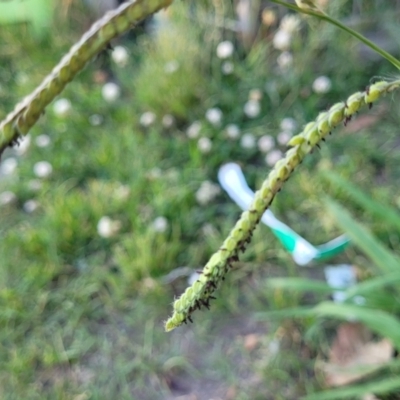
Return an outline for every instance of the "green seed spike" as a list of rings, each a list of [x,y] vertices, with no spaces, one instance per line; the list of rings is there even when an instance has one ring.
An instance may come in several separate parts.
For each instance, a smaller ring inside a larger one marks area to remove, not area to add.
[[[357,92],[349,97],[346,103],[345,114],[346,117],[350,117],[356,113],[358,111],[362,104],[364,95],[362,92]]]
[[[170,5],[173,0],[132,0],[125,2],[117,9],[108,13],[91,27],[61,60],[53,70],[33,92],[16,105],[15,109],[0,123],[0,156],[6,147],[13,144],[18,140],[19,136],[27,134],[43,112],[45,108],[84,67],[93,57],[106,47],[110,40],[124,33],[141,20],[161,9]]]
[[[346,104],[342,102],[334,105],[330,108],[328,117],[328,121],[330,128],[333,128],[343,121],[345,105]]]
[[[232,262],[236,260],[240,251],[244,249],[244,244],[250,241],[254,230],[266,209],[282,186],[284,181],[290,176],[306,155],[312,151],[316,144],[316,138],[320,139],[330,130],[354,115],[360,107],[375,101],[384,94],[400,88],[400,79],[392,82],[378,82],[372,85],[364,92],[358,92],[349,97],[347,101],[335,104],[330,110],[319,115],[317,120],[307,125],[301,134],[291,139],[296,138],[295,143],[290,143],[293,147],[288,150],[284,158],[277,163],[257,193],[248,211],[243,212],[239,220],[224,242],[223,246],[214,254],[204,268],[199,280],[182,294],[173,304],[173,315],[166,321],[165,326],[166,331],[170,331],[181,325],[188,320],[191,320],[191,314],[203,305],[209,305],[210,300],[213,299],[212,294],[221,283]],[[307,138],[310,134],[312,138],[311,143],[307,144]],[[240,239],[237,232],[241,228],[241,234]],[[325,124],[326,120],[329,124],[328,128]]]

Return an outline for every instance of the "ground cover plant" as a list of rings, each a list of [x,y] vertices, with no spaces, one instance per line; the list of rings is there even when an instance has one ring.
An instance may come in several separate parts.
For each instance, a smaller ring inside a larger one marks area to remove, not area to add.
[[[235,18],[233,6],[213,4],[188,8],[183,4],[170,8],[167,25],[162,19],[154,36],[139,37],[135,43],[125,42],[113,50],[111,71],[99,70],[100,60],[90,66],[66,90],[16,151],[3,153],[1,191],[1,245],[2,265],[1,312],[2,392],[3,398],[170,398],[197,392],[198,398],[296,398],[324,386],[324,382],[313,378],[313,359],[323,346],[313,346],[303,332],[313,327],[313,315],[307,314],[305,322],[288,321],[277,330],[273,322],[248,313],[299,305],[300,297],[295,293],[283,295],[282,288],[267,287],[270,275],[294,275],[299,273],[287,255],[264,229],[255,232],[253,241],[234,274],[220,290],[211,313],[196,314],[196,324],[168,337],[161,330],[172,296],[181,294],[187,282],[179,277],[204,265],[238,217],[238,209],[222,194],[216,183],[216,171],[221,164],[233,159],[242,163],[252,184],[262,183],[266,169],[281,157],[288,141],[317,111],[349,96],[349,86],[363,90],[370,77],[390,71],[386,64],[360,62],[357,53],[348,53],[349,37],[320,22],[309,30],[306,22],[269,4],[263,11],[264,24],[257,30],[259,37],[250,45],[220,22]],[[389,96],[381,109],[374,111],[361,136],[353,122],[328,146],[308,158],[274,205],[274,210],[300,231],[317,242],[339,231],[320,197],[329,188],[331,196],[344,196],[330,185],[322,172],[332,168],[368,189],[372,197],[392,204],[397,195],[396,147],[397,105]],[[45,39],[53,50],[47,54],[32,51],[38,44],[20,33],[20,27],[2,28],[6,44],[2,49],[4,86],[1,92],[3,117],[12,104],[41,81],[44,67],[50,67],[78,37],[60,16],[53,34]],[[375,234],[393,249],[398,241],[397,233],[379,218],[374,219],[355,205],[358,216],[370,221]],[[366,260],[353,248],[340,259],[364,265]],[[354,100],[369,103],[375,92],[367,90]],[[349,8],[329,10],[341,17],[352,14]],[[289,32],[290,40],[283,45],[277,32]],[[365,15],[374,14],[373,6],[360,7]],[[318,332],[319,345],[326,339],[321,328]],[[388,32],[397,32],[397,25],[388,23]],[[386,5],[384,17],[389,18],[392,6]],[[371,84],[380,93],[389,88]],[[382,135],[375,135],[377,119]],[[79,16],[74,23],[84,25],[85,21]],[[342,107],[339,119],[346,118]]]

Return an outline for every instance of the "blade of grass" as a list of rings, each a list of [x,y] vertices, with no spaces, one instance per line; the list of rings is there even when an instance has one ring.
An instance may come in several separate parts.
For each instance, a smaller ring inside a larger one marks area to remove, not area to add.
[[[400,231],[400,216],[398,212],[391,207],[373,200],[367,195],[349,182],[342,178],[336,173],[328,171],[322,173],[323,178],[325,178],[336,187],[341,189],[354,201],[367,211],[380,218],[383,222],[396,228]]]
[[[267,287],[274,289],[284,289],[293,291],[304,292],[309,292],[330,293],[336,290],[343,290],[343,288],[333,288],[324,282],[316,281],[311,279],[297,278],[272,278],[267,282]]]
[[[301,400],[339,400],[352,398],[356,396],[358,397],[366,394],[371,393],[380,395],[392,392],[400,388],[400,378],[390,378],[386,379],[382,379],[367,383],[363,383],[358,385],[354,385],[347,387],[338,389],[328,390],[329,391],[315,393],[307,396],[302,397]]]
[[[356,245],[380,268],[382,272],[398,271],[400,267],[400,259],[388,250],[372,235],[368,229],[354,220],[349,212],[337,203],[329,199],[327,202],[327,207],[336,220],[339,226],[346,231],[349,236]]]
[[[400,321],[390,314],[380,310],[374,309],[370,309],[354,305],[344,304],[339,304],[331,302],[322,302],[314,308],[315,316],[337,318],[343,320],[357,320],[363,323],[373,331],[384,337],[389,339],[397,349],[400,349]]]

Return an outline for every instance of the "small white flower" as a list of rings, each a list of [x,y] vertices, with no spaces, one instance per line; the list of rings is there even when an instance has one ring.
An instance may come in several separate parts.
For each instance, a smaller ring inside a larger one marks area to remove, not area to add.
[[[296,32],[299,28],[301,21],[299,17],[295,14],[286,14],[282,19],[280,23],[280,28],[281,30],[286,32],[291,35]]]
[[[28,135],[23,136],[20,139],[19,144],[15,149],[16,153],[20,156],[26,153],[27,150],[29,149],[31,141],[31,137],[30,134],[26,134]]]
[[[297,128],[297,122],[293,118],[287,117],[283,119],[280,124],[280,129],[283,131],[288,131],[293,133]]]
[[[36,200],[32,199],[27,201],[23,204],[23,210],[28,213],[32,213],[36,211],[39,207],[39,203]]]
[[[268,135],[263,135],[258,141],[258,147],[261,152],[266,153],[272,149],[274,148],[275,144],[274,138],[272,136]]]
[[[262,13],[262,23],[268,27],[274,25],[276,21],[277,17],[276,12],[271,9],[265,8]]]
[[[240,142],[241,147],[247,149],[251,149],[255,147],[256,143],[256,139],[254,135],[250,133],[247,133],[243,135]]]
[[[144,112],[140,117],[139,123],[144,127],[148,127],[152,125],[156,120],[156,114],[150,111],[146,111],[148,112]]]
[[[186,133],[189,139],[195,139],[199,136],[201,128],[202,127],[200,122],[199,121],[195,121],[188,127]]]
[[[234,69],[234,65],[233,63],[229,61],[226,61],[222,64],[221,69],[223,74],[225,75],[229,75],[233,73]]]
[[[127,64],[129,57],[128,52],[126,48],[122,46],[116,46],[113,50],[111,54],[111,57],[114,62],[119,66],[123,67]]]
[[[34,191],[39,191],[42,187],[42,182],[40,180],[36,179],[33,179],[28,182],[28,186],[29,190]]]
[[[291,44],[291,40],[292,40],[291,34],[283,30],[279,29],[275,34],[272,43],[274,47],[278,50],[284,51],[289,49]]]
[[[240,134],[240,129],[238,125],[234,124],[230,124],[226,126],[225,130],[228,137],[229,138],[234,140],[235,139],[239,138]]]
[[[5,159],[0,165],[0,173],[2,173],[4,175],[10,175],[14,174],[17,168],[18,164],[17,159],[12,157]]]
[[[266,155],[265,160],[267,164],[267,165],[271,167],[275,165],[276,162],[280,160],[283,156],[282,152],[279,150],[274,150],[272,151]]]
[[[163,127],[167,128],[171,128],[175,123],[175,119],[174,116],[170,114],[165,114],[162,119],[162,123]]]
[[[246,116],[250,118],[254,118],[258,116],[260,114],[261,110],[261,106],[259,102],[259,101],[254,100],[250,100],[246,102],[244,106],[244,112]]]
[[[168,74],[172,74],[178,70],[180,65],[179,66],[179,62],[175,60],[174,60],[166,63],[164,67],[164,71]]]
[[[199,150],[203,153],[208,153],[211,151],[212,147],[212,140],[206,137],[201,137],[198,141],[197,146]]]
[[[42,148],[46,147],[50,145],[51,140],[49,136],[45,134],[40,134],[42,135],[37,136],[35,140],[36,145],[41,148]]]
[[[256,101],[258,102],[262,99],[263,95],[262,91],[259,89],[252,89],[249,93],[249,100]]]
[[[160,168],[156,167],[155,167],[149,171],[146,175],[150,180],[153,180],[158,179],[162,176],[162,172]]]
[[[223,59],[225,59],[231,57],[234,51],[234,46],[232,42],[228,41],[223,41],[218,44],[216,51],[218,58]]]
[[[203,181],[199,189],[197,191],[195,195],[197,202],[201,205],[205,205],[212,201],[221,191],[221,190],[220,186],[210,181]]]
[[[49,162],[45,161],[36,162],[33,168],[34,174],[39,178],[45,178],[49,177],[52,173],[53,169],[51,164]]]
[[[277,137],[277,140],[280,145],[285,145],[288,143],[292,136],[292,133],[289,131],[283,131],[279,133]]]
[[[104,238],[109,238],[116,235],[118,233],[121,228],[121,222],[117,220],[113,220],[109,217],[108,216],[104,216],[98,221],[97,228],[98,235]]]
[[[130,193],[130,189],[129,186],[121,184],[115,191],[114,194],[115,198],[119,200],[125,200],[129,197]]]
[[[208,121],[213,125],[217,127],[220,126],[222,121],[223,115],[222,111],[218,108],[215,107],[207,110],[205,116]]]
[[[55,115],[62,118],[62,117],[66,117],[70,112],[72,107],[71,108],[71,103],[68,99],[62,98],[57,100],[56,100],[53,105],[53,111]]]
[[[206,237],[216,237],[218,233],[215,227],[210,223],[205,223],[201,228],[202,234]]]
[[[101,125],[104,119],[103,116],[102,116],[98,114],[94,114],[89,117],[89,123],[93,126],[97,126]]]
[[[0,193],[0,206],[3,206],[11,204],[16,202],[17,201],[17,197],[13,192],[9,191],[5,191],[5,192]]]
[[[116,83],[112,82],[108,82],[102,86],[102,95],[103,99],[110,103],[111,103],[117,100],[120,96],[120,92],[121,92],[120,88]]]
[[[316,78],[312,85],[312,88],[315,93],[322,94],[329,92],[332,86],[331,81],[328,77],[324,76],[319,76],[321,77]]]
[[[291,53],[288,51],[284,51],[278,56],[277,60],[277,64],[278,64],[280,68],[285,69],[293,65],[293,58],[292,53]]]
[[[169,224],[167,219],[165,217],[161,216],[158,216],[152,223],[152,229],[156,232],[160,233],[164,233],[168,228]]]

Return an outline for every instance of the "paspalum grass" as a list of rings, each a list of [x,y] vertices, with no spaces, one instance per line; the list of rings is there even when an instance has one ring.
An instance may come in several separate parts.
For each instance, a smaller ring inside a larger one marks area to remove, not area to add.
[[[170,5],[173,0],[136,0],[123,3],[119,8],[108,13],[93,25],[70,50],[36,89],[22,100],[15,108],[0,124],[0,156],[6,147],[18,142],[18,138],[28,133],[44,111],[46,107],[85,66],[90,60],[108,45],[111,40],[129,30],[143,19],[161,9]]]
[[[328,111],[320,113],[316,120],[306,125],[301,133],[291,139],[289,143],[290,148],[283,159],[277,163],[257,192],[249,210],[244,212],[222,245],[205,266],[198,280],[181,295],[173,304],[174,311],[172,317],[165,323],[165,329],[169,331],[188,321],[195,310],[204,307],[209,308],[215,290],[219,285],[234,262],[238,260],[239,254],[251,240],[252,234],[263,214],[283,185],[307,154],[324,141],[334,128],[341,123],[347,123],[362,106],[370,106],[383,95],[400,87],[400,80],[380,81],[373,84],[364,91],[355,93],[345,101],[333,105]],[[17,142],[19,137],[27,134],[43,112],[45,108],[84,67],[88,61],[105,48],[110,41],[128,30],[139,21],[162,8],[170,5],[173,0],[134,0],[126,2],[117,9],[107,14],[94,25],[68,53],[36,89],[33,93],[22,100],[0,125],[0,154],[8,146]],[[357,37],[399,68],[399,61],[388,55],[360,35],[327,16],[308,8],[300,9],[279,0],[272,1],[286,5],[290,8],[316,16],[336,25]]]

